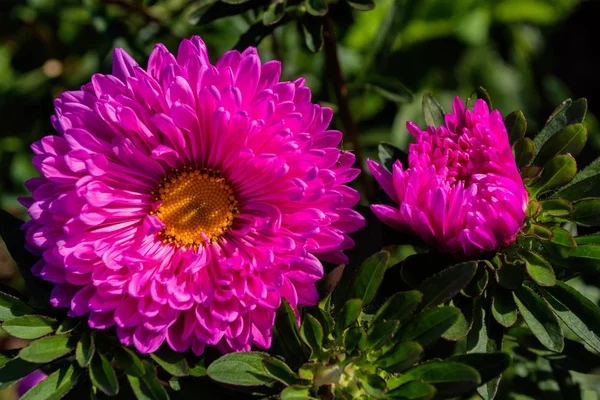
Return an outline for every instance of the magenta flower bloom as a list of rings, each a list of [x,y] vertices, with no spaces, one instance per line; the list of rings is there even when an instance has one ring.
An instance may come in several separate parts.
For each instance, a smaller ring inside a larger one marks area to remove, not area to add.
[[[360,170],[351,168],[355,157],[337,149],[342,133],[328,129],[333,111],[311,103],[311,93],[302,80],[279,82],[281,64],[275,60],[262,65],[255,49],[228,52],[213,66],[209,62],[205,45],[199,37],[182,41],[176,58],[161,43],[156,46],[144,71],[123,49],[114,50],[112,75],[96,75],[81,90],[63,93],[55,102],[56,116],[51,120],[59,136],[48,136],[33,145],[33,164],[44,177],[29,180],[27,186],[34,196],[22,200],[32,218],[26,225],[28,245],[43,258],[32,271],[44,279],[56,283],[50,299],[53,306],[69,308],[70,316],[88,315],[91,328],[104,329],[114,326],[122,343],[145,353],[153,352],[165,341],[175,350],[202,353],[206,345],[214,345],[225,352],[269,347],[276,310],[284,297],[295,309],[298,304],[313,305],[319,300],[314,283],[323,276],[322,260],[338,263],[347,261],[342,251],[354,246],[347,234],[364,226],[363,218],[351,209],[359,200],[358,192],[344,185],[355,178]]]
[[[26,392],[46,378],[48,376],[40,370],[35,370],[21,379],[18,383],[16,389],[18,399],[23,396]]]
[[[409,146],[409,168],[404,171],[401,162],[396,162],[391,173],[369,159],[370,170],[383,189],[398,206],[372,205],[372,209],[381,221],[399,230],[418,235],[428,244],[436,247],[443,252],[462,257],[494,250],[513,241],[524,222],[528,196],[517,168],[500,113],[495,109],[491,114],[484,100],[476,100],[473,112],[465,109],[458,96],[453,103],[454,114],[445,115],[446,125],[436,129],[430,125],[424,132],[411,122],[406,123],[408,129],[417,141]]]

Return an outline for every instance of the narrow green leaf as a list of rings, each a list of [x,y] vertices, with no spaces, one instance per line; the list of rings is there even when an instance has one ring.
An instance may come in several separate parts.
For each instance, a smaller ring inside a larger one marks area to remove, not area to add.
[[[587,128],[582,123],[576,123],[565,127],[548,139],[535,158],[533,163],[542,166],[549,160],[556,155],[561,154],[569,154],[574,157],[578,155],[584,147],[587,140]]]
[[[396,333],[399,327],[399,321],[392,320],[390,321],[379,322],[371,325],[368,335],[368,347],[374,350],[378,350],[389,342]]]
[[[559,105],[549,118],[544,127],[534,139],[535,146],[539,151],[548,140],[555,134],[568,125],[583,122],[587,109],[587,103],[586,99],[582,98],[572,102],[570,98],[560,105]]]
[[[550,215],[560,217],[565,217],[571,214],[574,210],[573,204],[566,200],[557,198],[555,199],[551,199],[540,201],[540,203],[543,212],[547,213]]]
[[[534,183],[530,188],[530,195],[534,197],[565,185],[573,179],[577,172],[577,165],[575,159],[570,155],[561,154],[554,157],[547,163],[539,178]]]
[[[300,330],[300,334],[305,343],[310,347],[312,351],[311,356],[313,357],[321,353],[322,349],[324,334],[322,326],[316,318],[309,314],[305,314],[305,316],[302,322]]]
[[[323,18],[308,15],[302,19],[301,24],[304,35],[306,47],[312,52],[316,52],[320,51],[323,46]]]
[[[375,323],[379,321],[392,320],[396,320],[403,321],[412,314],[421,302],[423,296],[418,290],[410,290],[412,291],[398,292],[391,297],[382,305],[373,318],[372,323]]]
[[[345,268],[344,263],[335,267],[316,283],[320,298],[325,298],[331,293],[332,293],[339,283]]]
[[[452,326],[459,317],[460,311],[458,308],[449,306],[430,309],[417,315],[410,323],[399,332],[398,338],[407,341],[416,341],[425,347],[437,340],[442,335]]]
[[[273,0],[265,12],[263,16],[263,24],[267,26],[275,24],[279,22],[285,14],[285,10],[287,2],[286,0]]]
[[[585,226],[600,226],[600,198],[591,198],[589,199],[585,199],[574,203],[574,211],[572,215],[569,219],[574,222],[580,225]]]
[[[533,160],[534,155],[535,151],[535,147],[533,142],[530,138],[524,137],[515,142],[512,146],[513,155],[515,159],[518,168],[520,169],[529,165],[530,165]]]
[[[282,299],[281,304],[276,313],[275,327],[280,336],[285,339],[282,343],[285,353],[285,358],[291,363],[301,362],[304,358],[309,356],[310,352],[309,348],[301,341],[299,330],[295,312],[287,301],[286,299]]]
[[[222,356],[209,365],[207,372],[208,376],[215,381],[226,384],[241,386],[259,386],[267,384],[274,380],[268,375],[267,375],[263,367],[263,361],[269,357],[268,354],[257,352],[240,352],[238,353],[232,353]]]
[[[600,245],[600,235],[596,234],[594,235],[575,236],[574,239],[577,245],[581,245],[592,244]]]
[[[555,286],[545,289],[544,298],[548,301],[554,312],[565,324],[569,328],[591,347],[598,352],[600,352],[600,308],[569,285],[558,281]]]
[[[556,282],[554,271],[550,263],[544,259],[541,255],[533,251],[523,251],[521,254],[525,260],[526,270],[531,279],[541,286],[553,286]]]
[[[525,136],[527,127],[527,122],[524,115],[522,111],[518,110],[513,112],[506,116],[504,122],[509,138],[509,142],[512,144]]]
[[[552,229],[553,235],[552,239],[546,242],[542,242],[542,245],[547,252],[553,257],[557,258],[566,259],[573,253],[577,246],[575,240],[570,233],[566,230],[560,227],[553,227]]]
[[[388,385],[392,389],[404,383],[412,381],[422,381],[431,384],[436,387],[439,396],[450,397],[456,396],[474,389],[481,383],[481,377],[475,369],[462,363],[445,361],[447,362],[433,362],[419,365],[388,381]]]
[[[26,347],[19,351],[19,357],[24,360],[37,363],[47,363],[63,356],[71,352],[75,348],[76,342],[74,338],[66,336],[46,336],[31,343]]]
[[[578,245],[570,256],[566,261],[565,267],[570,270],[585,273],[600,273],[600,245],[594,244],[581,244],[583,245]]]
[[[413,381],[402,385],[394,390],[388,392],[385,396],[386,399],[417,400],[431,400],[435,396],[436,392],[436,388],[430,384],[420,381]]]
[[[555,196],[561,198],[573,201],[585,198],[594,197],[600,197],[600,157],[591,163],[578,173],[571,182],[556,193]]]
[[[126,376],[135,395],[138,400],[169,400],[169,396],[166,390],[157,379],[155,367],[147,361],[144,361],[142,367],[145,371],[142,378],[131,375]]]
[[[79,365],[83,368],[87,366],[91,360],[95,352],[95,345],[94,341],[95,337],[95,333],[85,332],[77,344],[76,351],[76,359]]]
[[[428,92],[426,92],[423,97],[422,104],[422,108],[426,124],[429,126],[439,127],[445,125],[444,111],[438,101],[434,98],[432,94]]]
[[[7,362],[0,370],[0,391],[7,389],[22,378],[29,374],[37,369],[39,369],[40,365],[35,363],[31,363],[18,358],[16,358]]]
[[[17,317],[6,321],[2,325],[2,329],[12,336],[24,339],[35,339],[53,332],[58,325],[56,320],[48,317],[36,315],[28,315],[26,316]]]
[[[306,9],[309,14],[316,16],[323,16],[327,14],[328,8],[327,2],[324,0],[307,0],[305,1]]]
[[[5,321],[28,314],[33,313],[33,309],[23,302],[15,297],[5,293],[0,292],[0,321]]]
[[[347,354],[351,353],[355,350],[359,350],[361,351],[365,349],[367,341],[367,335],[365,331],[362,327],[356,326],[348,329],[345,333],[343,339],[343,343],[346,350]]]
[[[545,226],[534,223],[527,223],[525,227],[523,228],[522,235],[526,237],[533,237],[540,241],[548,241],[552,239],[553,235],[552,230]]]
[[[268,375],[277,380],[281,382],[287,386],[303,383],[303,381],[296,373],[291,370],[289,366],[282,361],[276,358],[270,357],[272,358],[267,358],[262,361],[264,369]]]
[[[517,307],[512,297],[511,293],[504,289],[497,287],[492,300],[491,308],[494,319],[501,325],[507,328],[511,327],[516,323],[518,314],[517,313]]]
[[[423,348],[418,342],[399,342],[392,348],[381,356],[375,363],[379,367],[391,373],[398,373],[403,371],[415,364],[419,361],[423,352]]]
[[[60,369],[52,373],[40,382],[27,391],[19,400],[59,400],[64,396],[76,385],[79,375],[79,374],[74,365],[65,365]]]
[[[172,375],[177,377],[181,377],[188,376],[189,372],[189,366],[186,360],[182,354],[176,352],[165,346],[161,346],[156,352],[150,354],[151,358],[155,361],[167,372]]]
[[[359,10],[360,11],[369,11],[375,8],[375,4],[374,0],[348,0],[348,4],[355,9]]]
[[[124,371],[128,375],[136,377],[142,377],[145,373],[144,366],[142,362],[134,352],[129,349],[125,347],[120,347],[117,349],[115,349],[115,359],[119,368]]]
[[[362,310],[363,304],[361,299],[349,299],[344,305],[340,311],[335,322],[335,328],[336,336],[341,339],[343,331],[357,320]]]
[[[429,278],[422,283],[419,289],[423,294],[423,299],[421,303],[421,308],[424,309],[438,305],[450,299],[460,292],[474,277],[477,270],[477,263],[473,261],[469,261],[453,265],[445,269]]]
[[[316,398],[312,397],[310,392],[309,387],[296,385],[285,388],[280,395],[281,400],[312,400]]]
[[[384,275],[387,269],[387,264],[390,254],[386,251],[381,251],[370,257],[361,264],[352,282],[348,293],[348,297],[362,299],[363,301],[363,305],[368,305],[374,298],[383,280]]]
[[[526,323],[539,341],[543,345],[550,350],[557,352],[562,352],[564,345],[564,335],[556,317],[544,301],[528,287],[522,286],[519,290],[513,293],[513,297],[518,308]]]
[[[119,383],[115,372],[108,359],[102,354],[96,354],[91,361],[89,368],[89,375],[93,385],[108,396],[115,396],[119,391]]]

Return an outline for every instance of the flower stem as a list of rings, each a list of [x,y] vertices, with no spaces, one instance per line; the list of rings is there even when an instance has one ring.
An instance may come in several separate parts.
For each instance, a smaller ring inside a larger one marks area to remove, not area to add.
[[[361,170],[360,180],[366,192],[367,199],[371,202],[374,198],[375,192],[375,188],[372,181],[364,168],[364,157],[362,148],[360,144],[358,130],[351,113],[347,85],[344,78],[339,59],[337,45],[335,37],[333,21],[327,14],[324,18],[324,26],[323,30],[324,42],[324,51],[326,59],[326,71],[333,85],[337,102],[338,110],[345,134],[352,146],[352,149],[356,157],[356,162]]]

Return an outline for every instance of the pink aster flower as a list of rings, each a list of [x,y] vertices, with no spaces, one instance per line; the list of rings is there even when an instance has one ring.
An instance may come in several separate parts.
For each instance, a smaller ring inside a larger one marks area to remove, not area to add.
[[[373,161],[368,161],[370,169],[382,188],[398,206],[372,205],[372,209],[381,221],[396,229],[418,235],[428,244],[436,247],[442,251],[462,257],[494,250],[513,241],[524,222],[528,196],[521,179],[508,140],[507,132],[499,112],[495,109],[491,114],[484,100],[477,100],[473,111],[466,110],[458,96],[453,103],[454,114],[446,114],[445,119],[446,125],[436,129],[430,125],[424,132],[411,122],[406,123],[408,129],[417,141],[409,146],[409,167],[405,171],[399,161],[394,164],[392,174]]]
[[[56,284],[50,297],[53,306],[69,308],[70,316],[87,315],[91,328],[104,329],[114,326],[121,342],[145,353],[153,352],[165,341],[175,350],[202,353],[205,345],[215,345],[223,352],[247,350],[253,345],[268,349],[276,310],[284,297],[295,309],[298,304],[313,305],[319,300],[314,283],[323,276],[322,260],[338,263],[347,261],[342,251],[354,246],[347,234],[363,226],[363,218],[351,209],[359,200],[358,192],[344,185],[358,176],[359,170],[351,168],[355,157],[337,149],[342,133],[327,129],[332,117],[332,110],[311,103],[311,93],[302,80],[279,82],[280,62],[261,63],[255,48],[228,52],[213,66],[209,61],[206,48],[199,36],[182,41],[176,57],[158,43],[144,71],[123,49],[114,50],[112,75],[96,74],[81,90],[63,93],[55,102],[56,116],[51,119],[59,136],[48,136],[33,145],[33,164],[43,176],[26,183],[33,196],[22,200],[32,218],[26,225],[28,246],[44,258],[32,268],[35,274]]]

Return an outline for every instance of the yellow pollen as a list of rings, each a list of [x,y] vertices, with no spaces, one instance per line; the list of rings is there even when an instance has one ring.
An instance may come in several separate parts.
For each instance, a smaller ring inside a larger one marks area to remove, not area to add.
[[[164,243],[172,243],[178,246],[196,248],[205,243],[215,241],[231,228],[234,219],[239,212],[238,205],[232,189],[221,175],[220,171],[206,168],[199,169],[192,167],[171,170],[152,193],[154,200],[162,202],[160,207],[153,212],[165,225],[164,229],[159,233]]]

